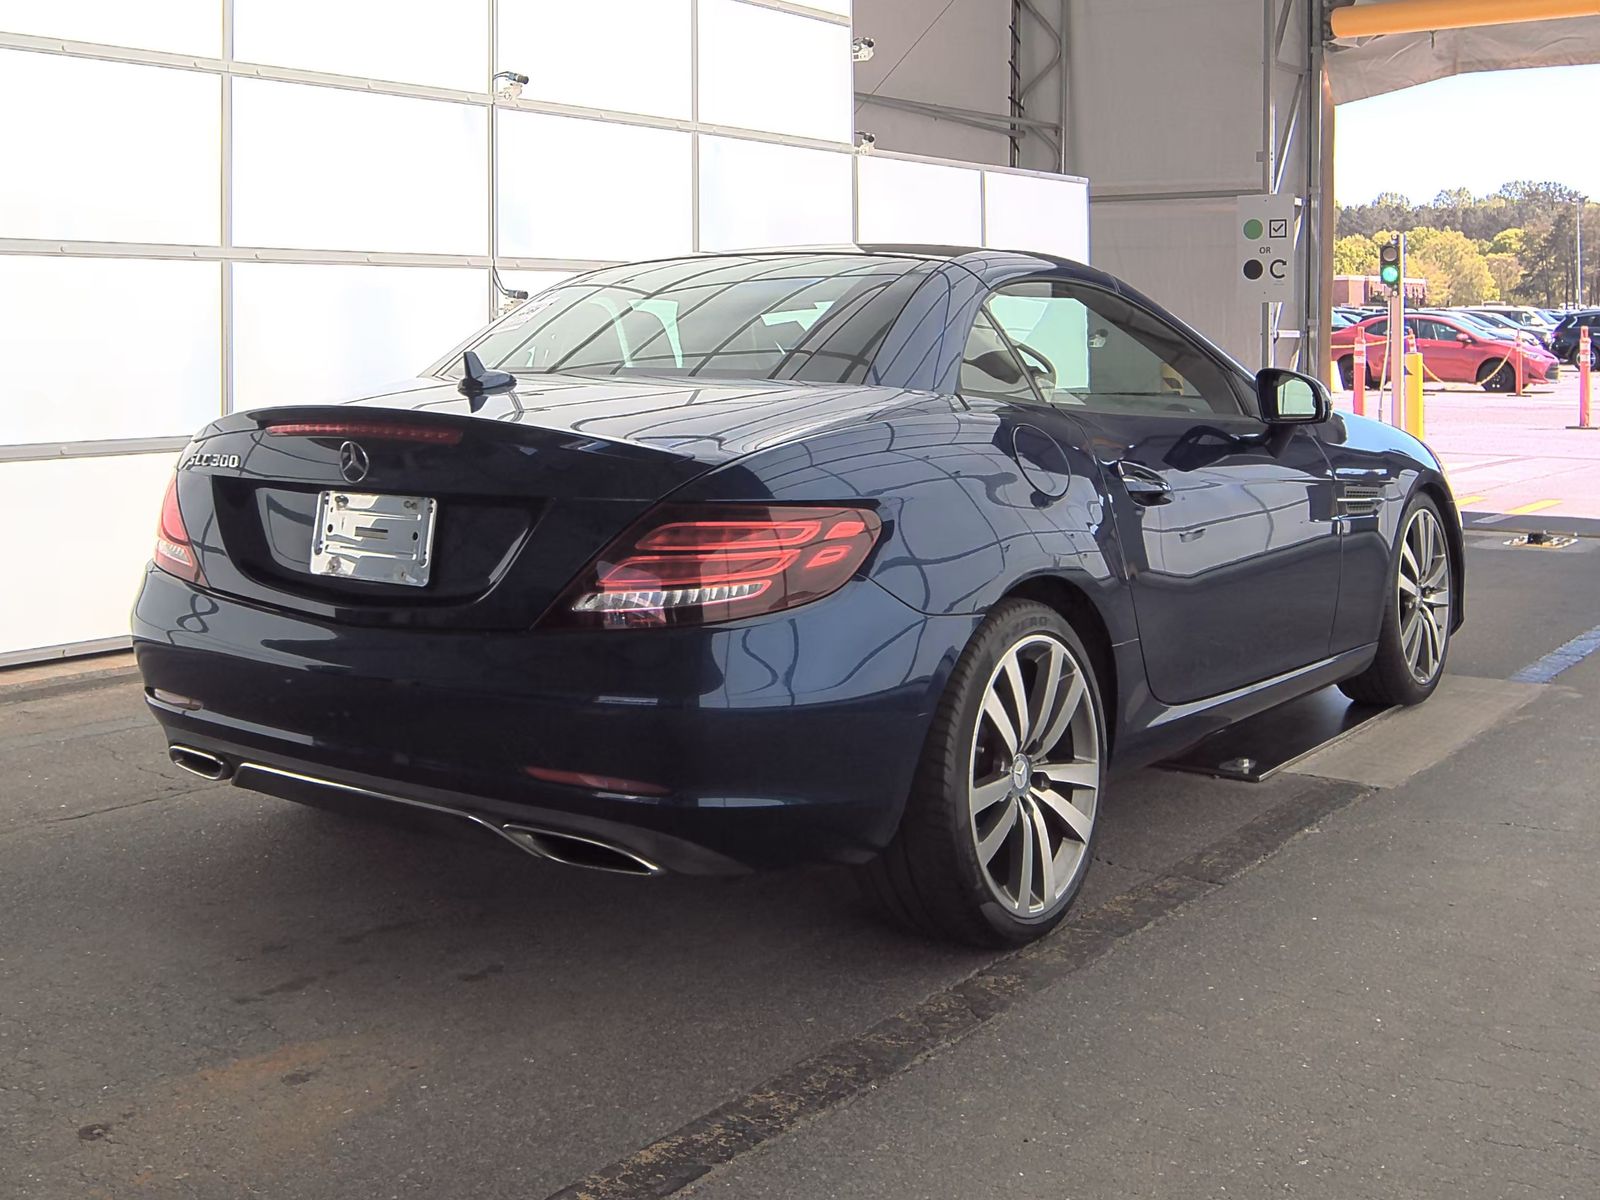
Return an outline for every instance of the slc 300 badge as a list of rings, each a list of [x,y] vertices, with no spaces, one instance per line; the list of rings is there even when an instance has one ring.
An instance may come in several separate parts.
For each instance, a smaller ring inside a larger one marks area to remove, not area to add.
[[[197,453],[190,456],[180,464],[180,469],[185,470],[210,467],[236,469],[241,467],[241,457],[236,454]]]

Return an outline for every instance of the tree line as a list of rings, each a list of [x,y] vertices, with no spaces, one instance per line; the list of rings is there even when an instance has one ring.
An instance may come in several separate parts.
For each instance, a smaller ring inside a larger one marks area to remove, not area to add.
[[[1600,240],[1600,204],[1584,202],[1579,192],[1556,182],[1514,181],[1481,198],[1464,189],[1443,190],[1428,204],[1416,204],[1396,193],[1382,193],[1369,204],[1339,208],[1334,256],[1336,275],[1377,275],[1379,245],[1403,230],[1407,236],[1407,276],[1427,279],[1430,304],[1463,305],[1500,301],[1558,308],[1576,298],[1579,209],[1582,204],[1585,303],[1600,303],[1600,256],[1590,246]]]

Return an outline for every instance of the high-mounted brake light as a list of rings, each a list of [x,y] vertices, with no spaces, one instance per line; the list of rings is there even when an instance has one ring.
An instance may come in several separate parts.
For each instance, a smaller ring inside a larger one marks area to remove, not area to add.
[[[177,495],[177,476],[170,481],[163,500],[153,558],[156,566],[173,575],[190,582],[203,584],[205,581],[183,521]]]
[[[583,626],[605,628],[654,627],[722,621],[780,611],[824,597],[841,587],[859,569],[881,533],[881,520],[869,509],[730,504],[711,506],[668,506],[654,512],[646,522],[623,534],[586,569],[544,618],[545,626]]]
[[[457,429],[388,422],[341,422],[285,422],[268,424],[264,431],[270,436],[293,436],[343,438],[363,437],[378,440],[390,440],[451,445],[459,444],[463,433]]]

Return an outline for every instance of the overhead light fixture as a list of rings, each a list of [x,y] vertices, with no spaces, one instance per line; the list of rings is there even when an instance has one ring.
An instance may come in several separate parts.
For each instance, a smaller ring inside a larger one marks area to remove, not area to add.
[[[852,60],[857,63],[869,61],[874,55],[875,42],[873,38],[864,36],[853,38],[851,45]]]
[[[876,143],[876,135],[866,131],[856,131],[856,150],[861,154],[870,153]]]

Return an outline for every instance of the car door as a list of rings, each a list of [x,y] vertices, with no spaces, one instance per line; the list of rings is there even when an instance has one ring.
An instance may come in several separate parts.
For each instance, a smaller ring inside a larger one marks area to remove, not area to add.
[[[1330,466],[1316,438],[1292,426],[1271,430],[1259,419],[1250,379],[1175,326],[1125,297],[1066,277],[1007,284],[990,295],[985,308],[1012,344],[1038,389],[1043,410],[1059,422],[1054,436],[1081,439],[1085,429],[1102,472],[1135,609],[1149,682],[1158,700],[1174,705],[1218,695],[1326,658],[1341,580]]]
[[[1458,340],[1463,331],[1444,321],[1432,318],[1417,318],[1416,323],[1419,349],[1423,356],[1426,371],[1439,381],[1452,382],[1473,382],[1476,357],[1470,350],[1470,344],[1465,344]]]

